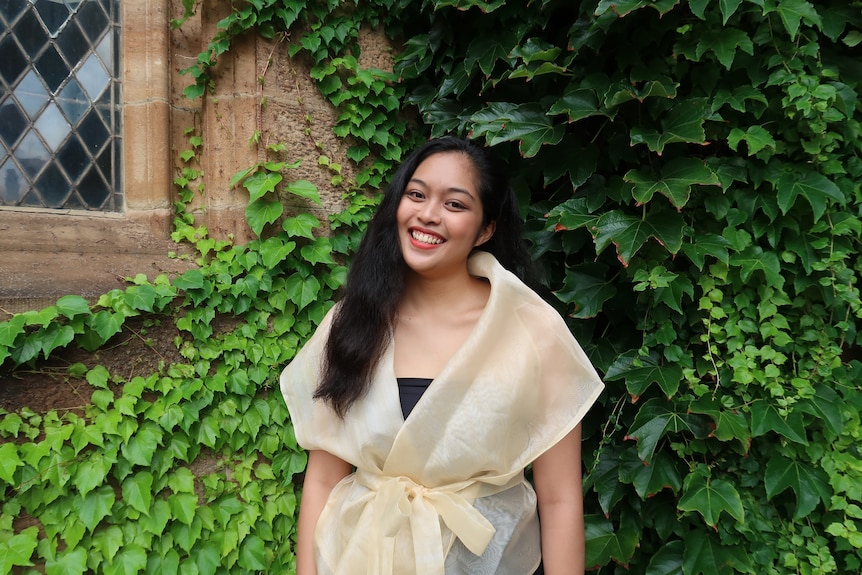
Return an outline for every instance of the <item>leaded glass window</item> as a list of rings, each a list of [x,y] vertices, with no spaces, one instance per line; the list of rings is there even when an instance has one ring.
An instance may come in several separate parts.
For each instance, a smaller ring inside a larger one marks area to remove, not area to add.
[[[119,182],[120,138],[118,69],[119,65],[118,0],[0,0],[0,180],[0,206],[121,211],[123,204]]]

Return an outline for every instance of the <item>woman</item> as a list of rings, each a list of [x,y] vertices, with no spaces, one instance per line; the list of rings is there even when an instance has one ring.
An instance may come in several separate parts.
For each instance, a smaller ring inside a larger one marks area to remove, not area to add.
[[[521,242],[519,211],[504,170],[485,149],[470,141],[449,137],[431,141],[412,154],[397,171],[355,255],[343,297],[281,376],[281,386],[300,445],[310,450],[298,526],[297,575],[532,574],[542,562],[547,575],[584,572],[584,540],[580,456],[580,420],[603,388],[599,377],[555,310],[521,282],[529,263]],[[524,469],[532,463],[535,490],[524,478]]]

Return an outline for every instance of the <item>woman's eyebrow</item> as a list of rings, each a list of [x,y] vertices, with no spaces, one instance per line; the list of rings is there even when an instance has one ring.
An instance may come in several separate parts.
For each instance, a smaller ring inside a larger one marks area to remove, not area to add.
[[[474,195],[469,191],[465,189],[458,187],[453,186],[446,189],[447,192],[452,192],[464,194],[471,198],[471,199],[475,200]],[[424,181],[416,177],[410,179],[408,183],[417,183],[422,186],[428,188],[428,184]]]

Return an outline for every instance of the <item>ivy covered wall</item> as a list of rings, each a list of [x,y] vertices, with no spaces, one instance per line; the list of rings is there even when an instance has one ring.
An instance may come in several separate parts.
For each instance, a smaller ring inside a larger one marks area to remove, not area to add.
[[[69,373],[92,386],[92,403],[83,414],[7,413],[0,422],[0,457],[2,573],[37,563],[49,573],[218,572],[293,568],[292,544],[298,489],[293,480],[305,463],[274,385],[278,373],[332,303],[378,188],[402,154],[427,136],[455,132],[486,141],[508,160],[515,176],[532,247],[557,305],[607,381],[608,389],[585,423],[587,565],[603,573],[696,574],[739,573],[854,573],[862,568],[862,509],[860,307],[860,106],[862,3],[851,0],[658,0],[505,2],[472,0],[339,2],[275,0],[236,1],[189,72],[189,98],[212,98],[212,71],[235,42],[254,34],[284,42],[282,57],[309,59],[312,79],[337,112],[334,128],[356,170],[345,180],[341,163],[322,153],[319,165],[344,192],[346,209],[327,220],[318,213],[284,213],[285,197],[318,204],[320,187],[299,176],[290,147],[259,136],[260,160],[229,180],[249,195],[246,217],[254,239],[242,245],[211,238],[186,206],[195,199],[204,142],[194,134],[182,159],[175,237],[198,246],[200,267],[175,279],[136,277],[128,289],[106,294],[94,308],[74,296],[0,324],[0,360],[25,365],[70,344],[98,349],[139,313],[174,321],[183,335],[174,342],[186,360],[130,382],[99,367]],[[364,67],[357,39],[363,29],[384,30],[396,48],[394,71]],[[189,471],[200,457],[216,458],[221,469],[201,476]],[[16,518],[26,514],[37,524],[17,529]],[[199,8],[188,0],[188,17]]]

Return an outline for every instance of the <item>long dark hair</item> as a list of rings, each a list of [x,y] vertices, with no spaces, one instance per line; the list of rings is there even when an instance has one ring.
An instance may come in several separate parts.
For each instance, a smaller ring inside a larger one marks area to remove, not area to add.
[[[486,148],[470,140],[449,136],[429,141],[411,154],[396,171],[352,261],[341,303],[335,313],[324,354],[321,380],[314,397],[324,399],[342,419],[353,403],[367,392],[373,372],[390,339],[392,323],[404,288],[405,265],[399,244],[396,215],[404,190],[420,163],[433,154],[446,152],[462,153],[472,163],[478,177],[478,192],[483,210],[483,227],[492,221],[496,223],[495,232],[489,240],[477,248],[492,253],[501,264],[523,280],[528,273],[530,260],[521,237],[522,224],[516,197],[511,187],[505,165]]]

